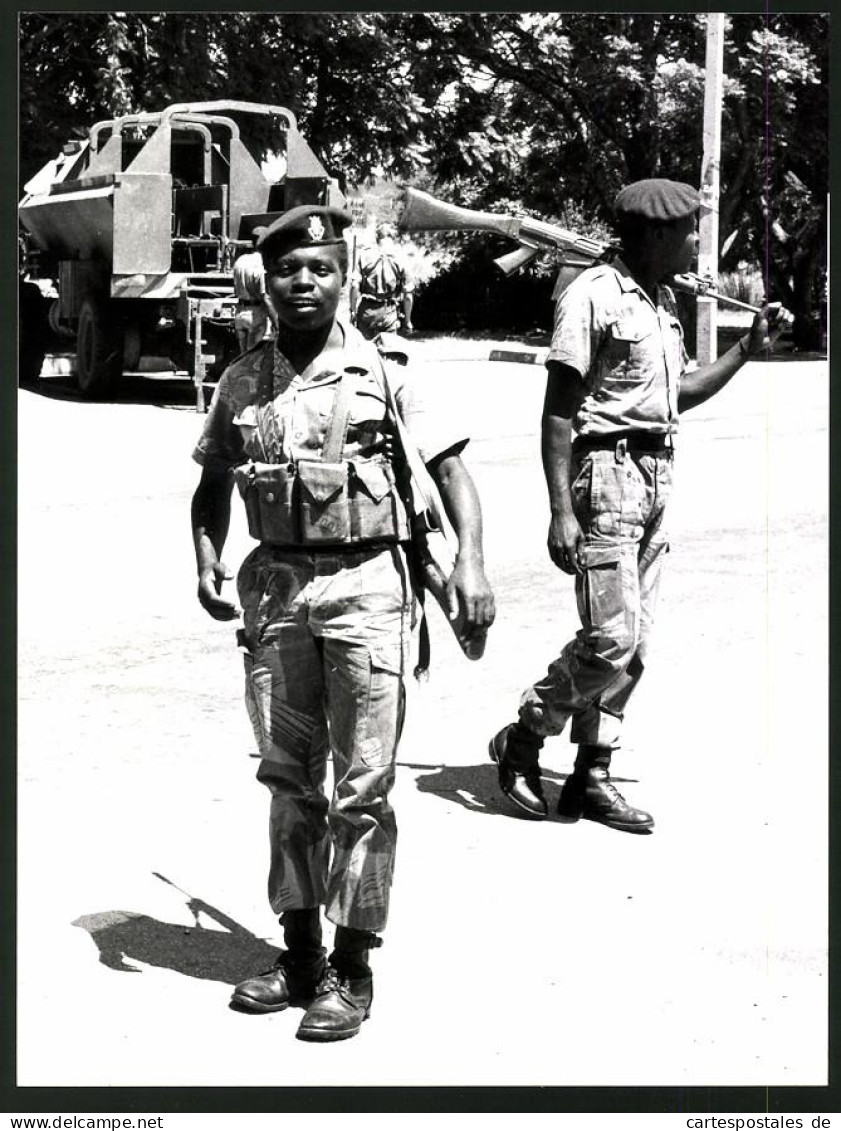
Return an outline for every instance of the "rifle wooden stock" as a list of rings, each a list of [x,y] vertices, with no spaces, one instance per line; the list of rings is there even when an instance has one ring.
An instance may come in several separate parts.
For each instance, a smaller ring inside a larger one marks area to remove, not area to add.
[[[443,202],[420,190],[407,188],[404,193],[403,207],[396,226],[403,231],[475,231],[479,230],[495,232],[513,239],[519,239],[520,223],[515,217],[471,210]]]

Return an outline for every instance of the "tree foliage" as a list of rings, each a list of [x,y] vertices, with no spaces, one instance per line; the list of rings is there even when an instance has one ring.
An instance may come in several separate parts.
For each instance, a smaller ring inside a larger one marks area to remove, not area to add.
[[[570,214],[594,233],[605,229],[612,199],[621,184],[645,176],[664,176],[699,184],[701,173],[706,16],[691,13],[415,12],[312,13],[218,12],[36,13],[20,15],[20,170],[24,180],[55,154],[67,136],[84,134],[93,122],[122,112],[157,109],[171,101],[232,98],[286,105],[295,112],[309,142],[330,170],[356,184],[375,173],[425,186],[458,204],[523,212],[568,224]],[[742,259],[764,266],[768,290],[794,308],[803,325],[810,319],[817,281],[824,267],[828,176],[828,17],[820,14],[744,14],[727,16],[720,219],[724,269]]]

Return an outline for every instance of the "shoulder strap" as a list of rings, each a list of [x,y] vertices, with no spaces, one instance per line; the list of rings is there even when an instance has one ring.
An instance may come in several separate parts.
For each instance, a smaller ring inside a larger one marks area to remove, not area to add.
[[[353,390],[352,383],[352,375],[346,371],[339,375],[335,391],[331,415],[326,434],[321,457],[324,462],[338,463],[343,457],[347,434]]]
[[[279,459],[281,448],[281,439],[273,407],[274,391],[274,344],[270,341],[264,345],[264,350],[260,365],[257,404],[257,429],[265,460],[269,462]]]
[[[376,357],[378,374],[382,380],[388,408],[397,432],[398,438],[410,472],[413,492],[416,496],[416,514],[425,514],[430,528],[446,533],[447,523],[435,484],[406,428],[398,407],[386,366],[376,347],[372,346],[372,354]]]

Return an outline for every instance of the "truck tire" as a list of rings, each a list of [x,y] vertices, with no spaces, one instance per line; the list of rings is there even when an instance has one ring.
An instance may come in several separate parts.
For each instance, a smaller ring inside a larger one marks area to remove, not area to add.
[[[19,289],[18,378],[20,385],[30,385],[35,383],[40,376],[50,337],[48,318],[49,300],[45,299],[37,285],[28,281],[21,281]]]
[[[84,397],[95,397],[109,392],[122,374],[123,364],[123,334],[120,316],[113,310],[113,304],[89,296],[83,301],[79,316],[77,339],[77,384]]]

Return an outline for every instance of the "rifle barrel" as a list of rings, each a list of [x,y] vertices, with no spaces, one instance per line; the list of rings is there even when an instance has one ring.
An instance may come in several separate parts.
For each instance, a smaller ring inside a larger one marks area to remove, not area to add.
[[[691,273],[681,275],[675,275],[671,281],[677,289],[696,296],[714,299],[719,303],[725,304],[757,314],[762,308],[722,294],[713,289],[709,281]]]

